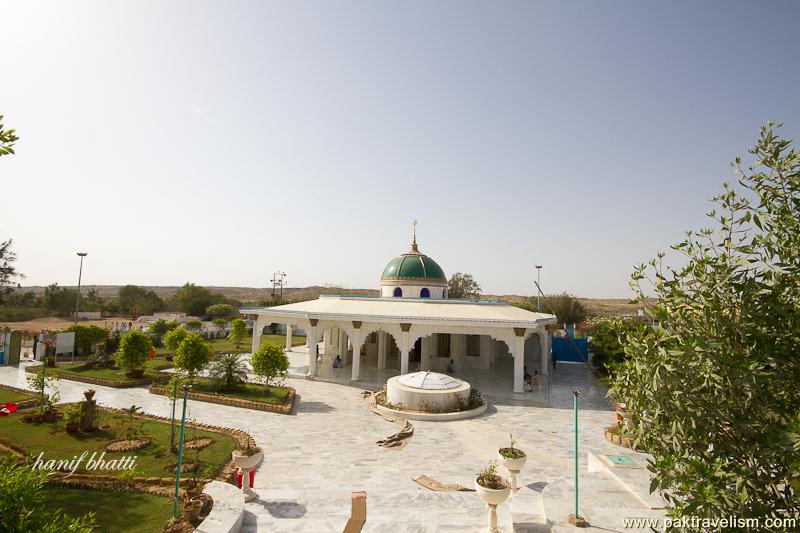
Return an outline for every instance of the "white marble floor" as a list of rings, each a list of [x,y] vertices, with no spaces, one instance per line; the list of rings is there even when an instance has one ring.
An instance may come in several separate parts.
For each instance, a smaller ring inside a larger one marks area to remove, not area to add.
[[[364,531],[480,531],[485,525],[484,510],[474,493],[434,493],[414,483],[411,478],[423,473],[442,482],[472,486],[475,473],[495,456],[498,448],[507,444],[511,432],[530,458],[519,480],[526,488],[511,505],[516,531],[541,531],[544,526],[540,493],[549,482],[571,475],[573,462],[572,381],[585,390],[586,409],[580,412],[580,466],[586,472],[586,450],[609,449],[601,429],[614,421],[614,414],[602,396],[604,392],[584,367],[568,368],[559,366],[553,388],[554,407],[542,407],[518,401],[490,398],[490,409],[477,419],[449,422],[415,422],[415,435],[403,450],[380,448],[374,442],[395,432],[396,427],[366,410],[358,388],[304,379],[289,379],[289,384],[297,390],[296,409],[289,416],[192,401],[188,405],[189,417],[202,422],[247,430],[263,449],[266,457],[256,474],[255,488],[261,498],[247,505],[245,531],[341,531],[350,511],[350,492],[364,489],[368,495],[368,521]],[[147,393],[146,388],[116,389],[95,386],[97,402],[115,407],[142,406],[147,413],[169,415],[168,399]],[[87,385],[62,379],[58,384],[63,402],[78,400]],[[25,386],[23,368],[0,366],[0,383]]]

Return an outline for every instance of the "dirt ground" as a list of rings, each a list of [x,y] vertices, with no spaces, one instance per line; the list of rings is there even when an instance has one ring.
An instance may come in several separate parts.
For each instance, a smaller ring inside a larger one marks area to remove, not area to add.
[[[70,319],[65,317],[48,317],[20,322],[0,322],[0,327],[6,326],[13,329],[36,331],[45,330],[53,331],[62,330],[75,323]],[[115,317],[98,320],[91,320],[79,321],[83,325],[97,325],[103,327],[110,327],[113,322],[128,322],[130,318]]]

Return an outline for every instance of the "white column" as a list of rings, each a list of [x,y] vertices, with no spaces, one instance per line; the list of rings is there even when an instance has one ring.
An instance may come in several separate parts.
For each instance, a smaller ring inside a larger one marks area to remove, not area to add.
[[[540,340],[541,354],[541,368],[540,372],[542,380],[544,382],[545,376],[549,374],[550,361],[549,352],[549,340],[547,332],[544,328],[539,331]]]
[[[355,328],[353,331],[352,343],[353,345],[353,354],[352,367],[351,380],[356,381],[360,379],[360,362],[361,332],[360,328]]]
[[[346,335],[343,329],[339,328],[338,341],[337,354],[340,358],[344,366],[346,360],[346,348],[347,342]]]
[[[292,346],[292,325],[288,324],[286,326],[286,334],[285,349],[287,352],[291,350]]]
[[[260,347],[260,343],[261,331],[263,330],[264,324],[259,316],[254,322],[253,330],[252,345],[252,353],[257,352]]]
[[[457,334],[455,335],[451,335],[451,357],[454,361],[458,370],[463,369],[465,365],[466,351],[466,334]]]
[[[312,320],[309,328],[307,337],[309,349],[308,376],[317,376],[317,370],[316,366],[317,360],[317,319]]]
[[[400,348],[401,365],[400,374],[407,374],[409,365],[409,333],[408,328],[402,326],[411,326],[407,324],[401,324],[402,332],[401,331]]]
[[[515,338],[515,344],[513,349],[514,365],[514,386],[513,391],[516,393],[524,393],[524,360],[525,328],[515,328],[516,337]]]
[[[382,370],[386,368],[386,355],[387,333],[384,331],[378,331],[378,346],[377,367]]]
[[[429,336],[421,339],[421,355],[420,370],[429,370],[430,356],[430,345],[431,337]]]

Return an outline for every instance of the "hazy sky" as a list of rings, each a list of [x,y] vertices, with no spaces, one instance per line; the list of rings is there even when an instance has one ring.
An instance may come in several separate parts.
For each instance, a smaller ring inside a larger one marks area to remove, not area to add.
[[[596,297],[627,297],[631,266],[680,240],[685,230],[703,226],[710,199],[731,176],[729,162],[755,142],[759,126],[768,120],[785,121],[784,136],[800,138],[799,2],[444,2],[303,2],[101,1],[93,2],[2,1],[3,52],[0,56],[0,112],[20,136],[16,156],[0,157],[0,239],[13,238],[25,284],[76,284],[79,250],[85,250],[84,284],[176,285],[189,281],[207,285],[266,286],[274,270],[286,270],[290,287],[322,283],[373,289],[386,262],[409,247],[412,219],[417,218],[419,247],[450,273],[471,272],[488,293],[533,294],[534,264],[541,262],[543,290]]]

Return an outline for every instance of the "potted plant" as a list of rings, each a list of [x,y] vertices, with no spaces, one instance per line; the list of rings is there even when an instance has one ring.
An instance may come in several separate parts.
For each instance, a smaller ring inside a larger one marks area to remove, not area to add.
[[[198,500],[194,498],[184,503],[183,508],[184,514],[189,522],[194,522],[198,520],[200,513],[203,508],[204,504],[202,500]]]
[[[232,458],[236,466],[244,471],[246,470],[250,470],[256,467],[263,457],[262,451],[257,447],[251,447],[249,443],[245,448],[237,448],[232,454]]]
[[[513,437],[513,435],[510,435],[510,447],[500,448],[498,454],[500,464],[508,470],[513,472],[517,472],[521,470],[525,463],[527,458],[526,453],[520,449],[515,447],[516,441]]]
[[[474,483],[476,491],[478,495],[484,503],[495,506],[501,504],[508,498],[511,489],[507,481],[496,472],[497,462],[493,460],[488,463],[487,467],[482,470],[478,473]]]

